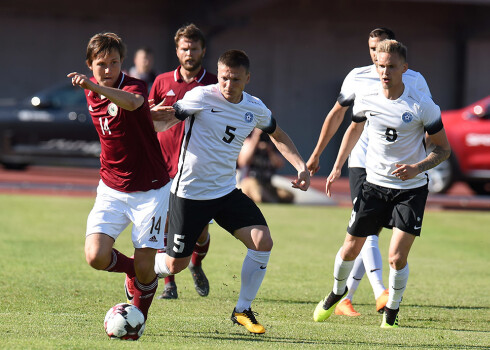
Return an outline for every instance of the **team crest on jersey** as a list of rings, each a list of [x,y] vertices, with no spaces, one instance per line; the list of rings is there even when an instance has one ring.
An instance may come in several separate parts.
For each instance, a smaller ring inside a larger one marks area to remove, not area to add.
[[[117,116],[118,111],[118,107],[114,103],[110,103],[108,106],[107,110],[109,115],[113,116],[113,117]]]
[[[408,123],[409,123],[413,120],[413,116],[410,112],[406,112],[404,113],[403,113],[401,118],[403,122]]]
[[[245,116],[244,120],[248,123],[251,123],[253,121],[254,117],[253,113],[249,112],[248,111],[245,115]]]

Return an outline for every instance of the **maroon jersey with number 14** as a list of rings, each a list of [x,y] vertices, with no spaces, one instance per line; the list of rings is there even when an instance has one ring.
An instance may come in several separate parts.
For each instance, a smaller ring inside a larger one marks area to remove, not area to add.
[[[186,83],[182,78],[180,74],[181,65],[176,70],[160,74],[155,80],[151,90],[149,98],[154,100],[155,105],[159,104],[161,101],[165,100],[164,105],[171,106],[177,101],[182,99],[187,91],[192,90],[194,87],[199,86],[214,84],[218,82],[216,75],[208,72],[203,68],[190,83]],[[181,122],[168,130],[157,133],[158,138],[163,156],[170,178],[174,178],[177,172],[181,146],[184,135],[185,122]]]
[[[144,104],[134,111],[124,110],[106,98],[89,90],[85,90],[88,108],[101,143],[100,167],[100,175],[103,182],[109,187],[118,191],[125,192],[147,191],[160,188],[169,182],[169,178],[154,128],[147,99],[147,88],[144,82],[121,73],[115,86],[121,90],[141,95],[145,98]],[[91,81],[97,84],[96,80],[92,76]]]

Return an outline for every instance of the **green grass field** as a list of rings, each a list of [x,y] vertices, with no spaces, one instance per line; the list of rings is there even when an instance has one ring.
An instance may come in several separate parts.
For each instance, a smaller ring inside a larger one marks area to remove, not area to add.
[[[490,216],[488,212],[426,211],[422,236],[416,240],[410,256],[410,279],[400,311],[400,330],[380,330],[381,315],[375,312],[373,294],[366,277],[354,297],[354,306],[363,315],[355,319],[334,315],[324,323],[313,323],[312,314],[316,304],[331,288],[334,257],[343,240],[350,213],[349,208],[261,205],[269,224],[275,243],[265,280],[253,307],[259,314],[258,319],[267,329],[266,335],[252,336],[243,327],[233,326],[229,317],[239,294],[241,265],[246,252],[243,246],[215,224],[211,226],[211,247],[204,264],[211,286],[210,296],[201,298],[194,290],[190,273],[185,271],[178,275],[179,299],[170,301],[154,300],[143,337],[137,342],[112,341],[104,334],[103,321],[106,311],[116,303],[125,301],[123,287],[124,276],[93,270],[85,263],[83,249],[86,218],[94,199],[83,198],[0,195],[0,239],[2,259],[0,291],[0,349],[107,349],[111,348],[162,349],[295,349],[299,348],[332,349],[490,349]],[[123,232],[115,247],[131,255],[132,248],[128,232]],[[385,258],[391,233],[385,229],[380,239],[382,253]],[[388,268],[385,262],[385,281],[387,285]]]

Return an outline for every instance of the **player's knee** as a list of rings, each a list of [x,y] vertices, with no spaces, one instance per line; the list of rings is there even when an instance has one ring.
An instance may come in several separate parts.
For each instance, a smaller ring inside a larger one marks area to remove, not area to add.
[[[172,259],[169,261],[167,261],[167,267],[170,273],[172,274],[176,274],[188,267],[189,261],[188,259],[180,260],[182,259]]]
[[[390,255],[389,260],[390,267],[396,270],[400,270],[404,268],[406,266],[407,262],[406,258],[402,256],[399,254],[392,254],[394,255]]]
[[[341,259],[345,261],[351,261],[356,259],[359,254],[359,251],[353,247],[350,247],[342,249],[341,255]]]
[[[103,270],[107,268],[110,264],[112,259],[112,250],[113,238],[110,237],[104,234],[96,233],[98,234],[92,234],[86,237],[85,244],[85,257],[88,264],[93,268],[99,270]]]
[[[355,260],[360,253],[362,248],[362,245],[357,244],[353,244],[353,242],[344,242],[344,244],[340,252],[340,256],[342,260],[346,261],[350,261]]]
[[[110,263],[111,256],[107,254],[100,250],[91,248],[90,247],[86,247],[85,252],[85,257],[88,264],[93,268],[99,270],[103,270],[107,268]]]
[[[264,234],[259,241],[258,244],[257,250],[262,251],[271,251],[273,246],[273,241],[271,236],[270,233],[268,234]]]

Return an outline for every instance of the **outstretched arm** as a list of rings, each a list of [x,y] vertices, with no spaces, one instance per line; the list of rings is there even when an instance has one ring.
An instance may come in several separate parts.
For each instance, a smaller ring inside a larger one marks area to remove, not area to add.
[[[160,132],[165,131],[182,121],[175,116],[175,109],[170,106],[161,106],[156,115],[152,107],[151,111],[152,117],[155,129],[155,131]]]
[[[394,164],[398,168],[391,173],[402,180],[412,179],[418,174],[428,170],[436,166],[445,160],[448,159],[451,153],[451,149],[444,129],[439,130],[441,131],[429,136],[429,141],[433,148],[426,158],[415,164]]]
[[[337,101],[334,106],[330,111],[326,117],[323,124],[317,144],[307,163],[308,170],[309,170],[311,175],[315,174],[320,168],[319,163],[320,157],[323,151],[331,139],[338,129],[342,122],[348,107],[343,107]]]
[[[159,132],[167,130],[182,121],[175,117],[175,110],[172,106],[168,106],[164,105],[165,99],[157,105],[154,104],[154,100],[149,100],[150,106],[150,111],[154,125],[155,131]]]
[[[331,194],[331,188],[332,184],[336,179],[340,177],[341,170],[350,153],[356,144],[364,128],[365,121],[360,123],[352,122],[346,131],[343,138],[335,163],[331,172],[327,179],[326,184],[326,193],[330,198]]]
[[[298,177],[291,182],[294,188],[298,188],[306,192],[310,184],[310,176],[305,163],[293,142],[287,134],[277,125],[275,130],[270,136],[272,141],[283,156],[294,166],[298,173]]]
[[[98,84],[93,83],[86,75],[76,72],[72,72],[67,75],[67,77],[71,78],[73,86],[78,86],[84,89],[90,90],[100,95],[103,95],[119,107],[126,110],[131,111],[135,110],[141,106],[144,103],[145,99],[142,95],[136,94],[118,89],[109,87],[105,87]]]

